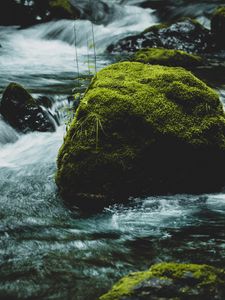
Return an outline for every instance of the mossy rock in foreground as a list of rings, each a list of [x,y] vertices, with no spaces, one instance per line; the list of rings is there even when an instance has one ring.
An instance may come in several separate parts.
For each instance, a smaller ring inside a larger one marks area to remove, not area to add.
[[[211,29],[215,42],[218,48],[225,49],[225,6],[222,7],[218,8],[214,13],[212,17],[211,24]]]
[[[104,198],[111,203],[132,196],[148,195],[153,193],[182,192],[205,192],[218,190],[224,184],[225,160],[225,117],[222,105],[218,97],[217,93],[189,72],[181,68],[148,65],[136,62],[124,62],[111,65],[97,73],[82,100],[58,155],[58,169],[56,177],[56,182],[64,199],[72,204],[88,206],[90,208],[105,204]],[[90,199],[86,205],[85,199]]]
[[[118,283],[114,285],[111,291],[99,298],[99,300],[155,300],[159,299],[194,300],[212,300],[214,299],[221,300],[225,299],[225,271],[206,265],[189,264],[167,263],[163,263],[152,266],[148,271],[133,273],[121,279]]]
[[[168,66],[191,68],[202,65],[203,64],[203,60],[200,56],[186,53],[186,52],[179,50],[173,50],[161,48],[148,48],[146,49],[142,49],[138,51],[134,54],[133,60],[139,62],[141,62],[149,64],[156,64]]]

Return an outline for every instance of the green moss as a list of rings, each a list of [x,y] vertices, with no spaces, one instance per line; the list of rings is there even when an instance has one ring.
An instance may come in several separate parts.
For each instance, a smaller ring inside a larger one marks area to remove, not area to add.
[[[69,0],[51,0],[49,3],[51,10],[52,8],[57,15],[58,12],[61,16],[63,12],[64,15],[72,16],[74,13],[74,11],[71,4]]]
[[[157,290],[161,289],[161,293],[171,293],[171,287],[173,290],[173,295],[165,294],[170,299],[193,299],[191,296],[193,291],[195,292],[194,299],[201,299],[197,297],[205,295],[206,298],[200,298],[203,299],[214,299],[218,292],[222,298],[221,291],[224,295],[225,289],[224,285],[225,283],[225,271],[206,265],[189,264],[167,263],[163,263],[152,266],[148,271],[133,273],[123,278],[116,284],[113,287],[108,293],[102,296],[99,300],[115,300],[138,299],[141,294],[141,284],[146,281],[153,282],[153,285],[149,284],[143,288],[146,296],[148,294],[153,297],[160,293]],[[169,285],[170,289],[166,290],[162,283],[166,283],[166,289]],[[133,299],[132,296],[136,296]],[[162,299],[162,294],[160,294]]]
[[[190,272],[193,278],[194,279],[195,279],[198,286],[202,286],[213,285],[220,283],[222,283],[221,284],[225,282],[225,274],[224,270],[220,270],[213,267],[207,265],[189,264],[167,263],[161,263],[163,264],[158,264],[153,266],[150,270],[151,270],[151,276],[157,277],[161,277],[170,278],[174,280],[180,280],[184,279],[187,274],[187,272]]]
[[[219,16],[225,18],[225,6],[221,7],[215,10],[213,14],[213,16]]]
[[[161,24],[154,25],[147,28],[142,32],[143,34],[147,33],[151,31],[154,32],[158,32],[158,30],[163,29],[168,27],[170,25],[167,23],[159,23]]]
[[[188,20],[192,22],[194,24],[198,26],[202,27],[201,23],[195,18],[187,17],[182,17],[177,21],[180,22]]]
[[[214,172],[213,168],[224,168],[221,160],[225,147],[225,120],[222,106],[216,93],[189,72],[181,68],[175,68],[147,65],[135,62],[124,62],[112,65],[102,70],[96,75],[82,100],[59,153],[56,181],[63,196],[76,203],[78,194],[83,193],[114,196],[136,195],[181,189],[186,191],[192,188],[197,182],[197,188],[208,188],[219,182],[214,173],[213,178],[208,173]],[[204,164],[204,170],[201,171],[200,163]],[[189,170],[185,178],[185,168]]]
[[[179,66],[188,68],[198,66],[202,64],[203,62],[202,58],[200,56],[194,55],[189,54],[183,51],[177,50],[170,50],[162,48],[149,48],[147,49],[143,49],[136,52],[133,59],[135,61],[151,64],[155,64],[169,66],[175,66],[175,67]]]
[[[100,297],[100,300],[118,300],[123,299],[123,297],[131,295],[132,293],[133,288],[139,284],[143,281],[147,279],[151,278],[151,272],[149,269],[149,271],[133,273],[121,279],[118,283],[114,285],[111,291],[107,294]]]

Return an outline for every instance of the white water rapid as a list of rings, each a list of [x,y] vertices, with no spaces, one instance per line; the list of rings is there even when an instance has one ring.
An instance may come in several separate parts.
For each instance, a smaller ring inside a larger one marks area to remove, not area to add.
[[[0,294],[0,299],[8,300],[17,299],[95,300],[116,281],[129,272],[148,268],[150,264],[162,261],[174,261],[207,263],[219,266],[225,263],[225,194],[207,195],[176,195],[164,197],[149,197],[145,199],[132,199],[127,207],[119,205],[107,208],[99,214],[85,216],[66,208],[58,195],[54,179],[56,168],[57,153],[63,141],[66,120],[61,117],[61,124],[54,133],[37,133],[19,134],[0,117]],[[74,29],[77,35],[76,45],[79,61],[79,71],[82,76],[88,73],[88,55],[93,65],[93,48],[92,23],[86,20],[59,20],[21,30],[14,27],[0,27],[0,97],[5,87],[12,81],[22,84],[36,97],[43,94],[52,96],[61,115],[67,102],[67,97],[74,87],[77,70],[75,58]],[[157,22],[154,11],[135,6],[145,1],[115,1],[95,1],[98,8],[111,3],[108,21],[93,25],[97,55],[97,70],[113,61],[104,51],[108,45],[127,35],[141,31]],[[78,1],[82,9],[84,1]],[[101,10],[95,13],[101,18]]]

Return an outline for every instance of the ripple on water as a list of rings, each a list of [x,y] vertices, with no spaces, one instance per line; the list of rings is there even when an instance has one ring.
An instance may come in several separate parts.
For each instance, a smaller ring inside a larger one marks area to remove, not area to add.
[[[46,300],[50,294],[54,295],[54,299],[94,299],[106,289],[115,281],[126,273],[147,268],[150,264],[161,261],[189,261],[199,263],[210,263],[214,265],[221,265],[225,260],[224,246],[225,242],[224,224],[225,200],[225,194],[196,196],[188,195],[179,195],[164,197],[152,197],[144,199],[134,199],[126,206],[115,206],[105,209],[102,213],[84,218],[72,213],[63,206],[60,200],[56,197],[54,188],[52,185],[52,197],[46,197],[45,201],[33,201],[31,206],[35,206],[34,210],[30,209],[26,217],[9,210],[1,217],[3,222],[0,228],[1,242],[0,254],[1,268],[1,276],[0,291],[13,293],[18,292],[23,296],[27,295],[41,297]],[[3,201],[3,207],[8,205]],[[16,198],[14,203],[18,204]],[[84,288],[88,285],[89,289]]]

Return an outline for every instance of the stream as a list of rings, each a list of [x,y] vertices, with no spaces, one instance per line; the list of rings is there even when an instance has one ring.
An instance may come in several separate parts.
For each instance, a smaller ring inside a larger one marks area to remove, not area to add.
[[[0,27],[0,96],[7,85],[13,81],[22,84],[36,97],[44,94],[53,98],[55,107],[61,114],[61,124],[54,133],[44,133],[34,132],[23,135],[17,132],[0,117],[0,281],[0,300],[37,299],[94,300],[107,291],[121,277],[133,271],[144,270],[154,263],[167,261],[205,263],[220,267],[225,265],[225,194],[181,195],[153,196],[142,199],[131,199],[127,205],[116,205],[106,208],[100,213],[87,215],[79,211],[72,211],[65,207],[58,193],[54,180],[57,154],[66,131],[65,112],[68,106],[67,98],[76,86],[75,80],[78,75],[87,76],[92,72],[95,61],[93,47],[87,47],[92,41],[92,23],[88,20],[59,20],[21,30],[16,27]],[[152,1],[115,1],[104,1],[110,5],[108,20],[101,24],[94,25],[97,66],[97,71],[115,60],[104,52],[108,45],[129,34],[139,32],[165,18],[156,8],[145,4]],[[208,24],[207,14],[202,13],[204,5],[209,13],[219,1],[204,2],[200,5],[196,0],[198,11],[193,6],[192,11],[203,23]],[[211,84],[220,92],[221,100],[225,101],[225,79]],[[74,43],[74,29],[77,35],[78,71]],[[181,15],[191,11],[188,4],[186,12],[184,7],[178,11]],[[87,82],[80,81],[78,88],[86,88]]]

